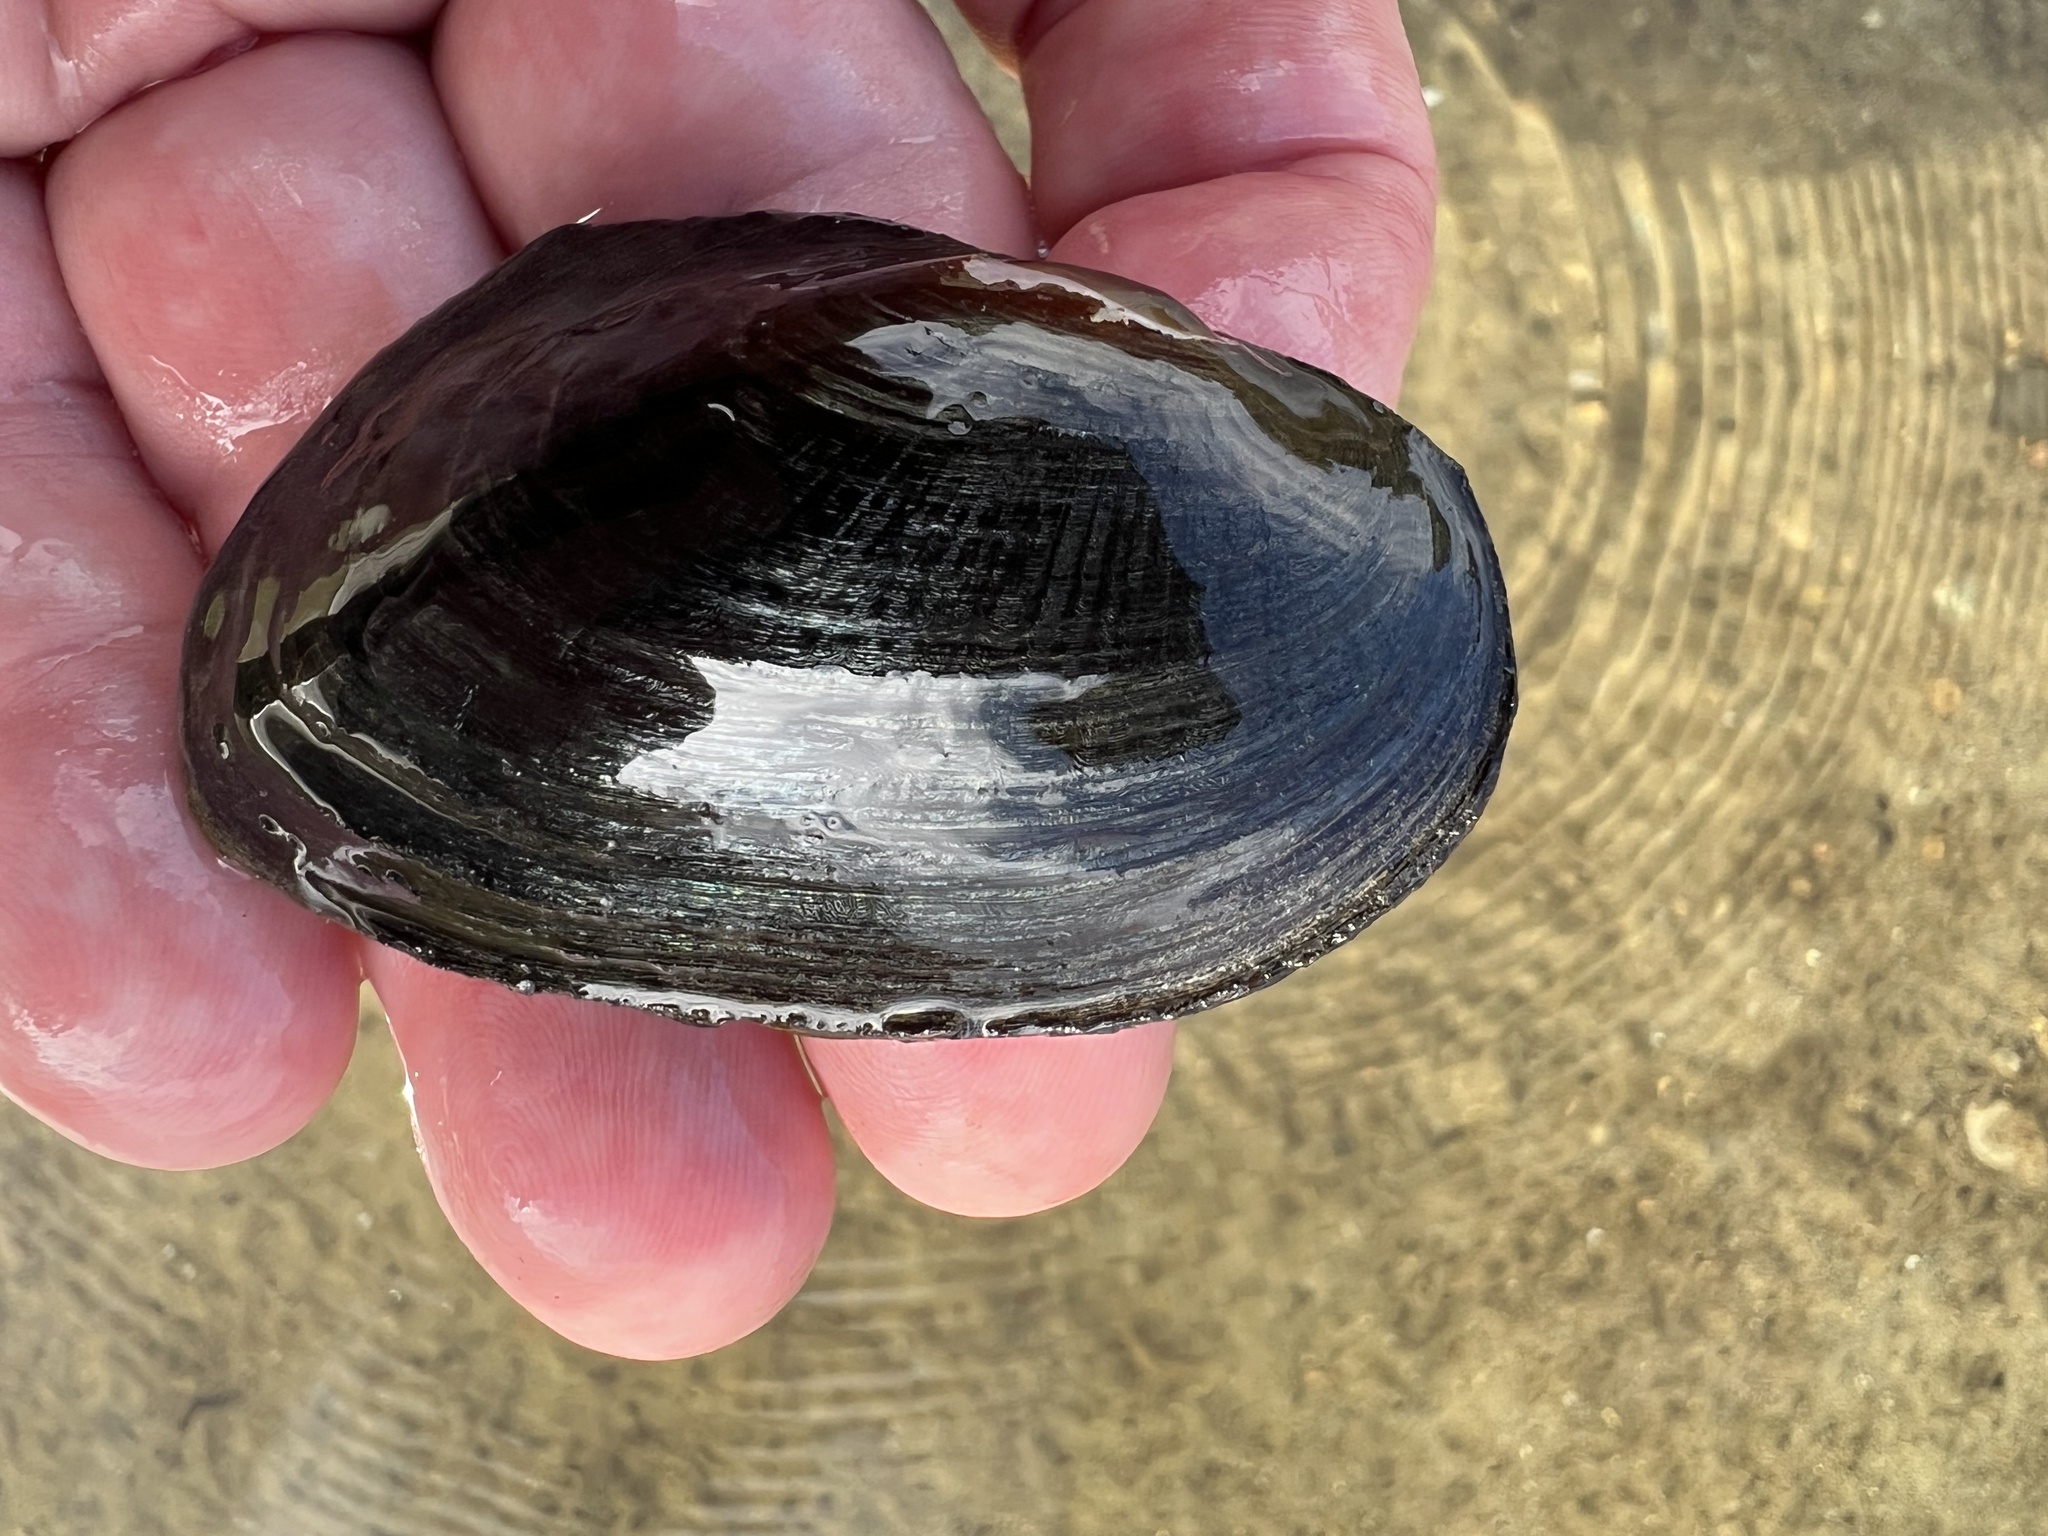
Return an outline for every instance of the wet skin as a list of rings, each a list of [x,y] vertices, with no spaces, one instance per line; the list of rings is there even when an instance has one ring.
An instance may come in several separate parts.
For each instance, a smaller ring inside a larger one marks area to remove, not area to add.
[[[1317,363],[1391,399],[1427,280],[1434,181],[1424,109],[1392,0],[1219,6],[1196,0],[981,0],[962,8],[1022,69],[1034,121],[1036,210],[912,0],[567,1],[459,0],[445,10],[401,0],[246,0],[235,5],[56,0],[0,20],[0,152],[22,155],[73,135],[46,168],[0,164],[0,1089],[64,1133],[115,1158],[163,1168],[205,1167],[260,1153],[303,1126],[339,1079],[354,1038],[356,978],[368,973],[392,1015],[430,1178],[452,1223],[488,1271],[541,1320],[592,1348],[650,1359],[702,1353],[758,1328],[799,1288],[829,1228],[834,1170],[813,1074],[866,1156],[913,1198],[966,1215],[1019,1215],[1075,1198],[1110,1176],[1144,1135],[1167,1085],[1171,1025],[1088,1039],[926,1043],[804,1042],[747,1025],[703,1032],[621,1009],[517,993],[423,968],[358,941],[219,866],[179,814],[174,720],[179,636],[201,565],[181,518],[210,550],[305,424],[371,352],[537,232],[599,209],[606,220],[775,208],[846,209],[922,225],[982,246],[1117,271],[1175,294],[1216,327]],[[305,29],[406,30],[437,22],[430,66],[398,42]],[[137,96],[141,83],[186,72],[260,30],[265,45]]]

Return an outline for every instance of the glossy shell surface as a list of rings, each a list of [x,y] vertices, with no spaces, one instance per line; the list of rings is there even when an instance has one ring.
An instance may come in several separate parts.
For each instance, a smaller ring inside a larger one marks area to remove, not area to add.
[[[1101,274],[984,254],[942,237],[853,217],[753,216],[555,230],[417,325],[364,368],[259,492],[204,581],[186,639],[184,739],[192,807],[224,856],[329,916],[434,963],[514,985],[630,1004],[705,1023],[752,1016],[811,1031],[912,1036],[1104,1029],[1211,1005],[1275,979],[1349,937],[1424,880],[1476,819],[1495,780],[1515,700],[1503,581],[1463,473],[1416,429],[1326,373],[1214,336],[1168,298]]]

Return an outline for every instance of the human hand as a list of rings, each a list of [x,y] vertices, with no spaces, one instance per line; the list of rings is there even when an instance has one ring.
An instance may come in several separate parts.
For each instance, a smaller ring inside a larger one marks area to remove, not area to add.
[[[965,0],[963,10],[1022,67],[1034,121],[1036,210],[912,0],[453,0],[437,23],[431,72],[404,43],[331,34],[289,37],[135,96],[259,31],[418,28],[436,20],[429,0],[53,0],[0,16],[0,153],[24,154],[80,131],[47,170],[0,163],[0,1089],[70,1137],[114,1157],[169,1169],[215,1165],[267,1150],[302,1126],[339,1080],[354,1039],[357,975],[366,969],[393,1019],[427,1170],[449,1219],[486,1269],[541,1320],[592,1348],[655,1359],[711,1350],[761,1325],[796,1293],[824,1241],[834,1194],[830,1139],[799,1049],[863,1152],[914,1198],[960,1214],[1022,1215],[1085,1193],[1121,1165],[1155,1115],[1170,1067],[1170,1024],[1088,1039],[905,1043],[805,1041],[749,1025],[713,1030],[438,973],[356,939],[221,866],[181,815],[175,721],[179,639],[200,566],[179,513],[210,550],[301,430],[371,353],[524,240],[598,208],[605,220],[776,208],[851,210],[936,229],[982,246],[1113,270],[1176,294],[1219,329],[1317,363],[1391,399],[1427,280],[1434,197],[1428,126],[1393,0]]]

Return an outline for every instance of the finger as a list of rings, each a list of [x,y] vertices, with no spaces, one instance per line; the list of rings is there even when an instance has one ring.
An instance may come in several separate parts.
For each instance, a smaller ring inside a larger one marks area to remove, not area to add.
[[[415,318],[489,269],[497,254],[417,59],[396,44],[325,36],[283,42],[143,96],[94,127],[59,156],[48,193],[59,258],[83,323],[152,474],[215,547],[267,473],[352,372]]]
[[[1274,0],[1258,6],[1221,6],[1193,0],[963,0],[963,11],[1020,62],[1033,124],[1033,190],[1056,258],[1113,270],[1171,292],[1217,328],[1330,368],[1382,399],[1393,399],[1427,286],[1434,228],[1434,165],[1427,115],[1394,0]]]
[[[1143,1138],[1160,1108],[1170,1074],[1175,1026],[1160,1022],[1105,1036],[926,1042],[804,1041],[805,1054],[847,1129],[878,1169],[898,1188],[929,1205],[963,1216],[1018,1216],[1062,1204],[1098,1186],[1120,1167]]]
[[[355,1036],[356,963],[343,937],[258,884],[225,871],[181,819],[175,762],[175,676],[184,617],[199,571],[189,540],[143,478],[62,292],[33,178],[19,166],[0,166],[0,851],[0,1089],[74,1140],[127,1161],[168,1168],[210,1166],[263,1152],[300,1128],[339,1080]]]
[[[855,211],[906,222],[1006,251],[1034,249],[1021,182],[957,71],[937,30],[913,0],[749,0],[746,5],[678,4],[673,0],[564,0],[539,8],[518,0],[455,0],[437,35],[435,67],[449,115],[488,207],[514,243],[599,209],[605,221],[737,212],[757,208]]]
[[[1033,190],[1046,229],[1059,233],[1089,213],[1128,198],[1248,171],[1281,169],[1334,154],[1374,154],[1405,165],[1426,181],[1434,175],[1426,109],[1394,0],[1268,0],[1256,5],[1219,6],[1204,0],[1087,0],[1031,5],[1021,0],[964,0],[962,11],[1018,54],[1033,122]]]
[[[638,1359],[678,1358],[721,1347],[760,1326],[784,1306],[803,1282],[828,1233],[833,1203],[833,1149],[791,1041],[754,1025],[699,1030],[648,1014],[555,997],[524,996],[378,951],[370,966],[403,1056],[418,1137],[435,1192],[461,1237],[500,1285],[549,1326],[590,1348]]]
[[[183,75],[208,59],[253,43],[259,34],[321,29],[400,33],[427,24],[439,0],[168,0],[139,6],[132,0],[45,0],[0,7],[0,155],[23,155],[74,134],[146,84]]]

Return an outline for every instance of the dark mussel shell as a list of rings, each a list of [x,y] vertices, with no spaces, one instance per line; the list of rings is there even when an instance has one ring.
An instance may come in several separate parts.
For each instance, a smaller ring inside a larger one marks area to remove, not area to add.
[[[1474,822],[1495,780],[1515,702],[1515,676],[1501,574],[1463,473],[1416,429],[1326,373],[1213,335],[1169,298],[1100,273],[985,254],[940,236],[858,218],[764,215],[554,230],[390,345],[341,393],[255,498],[204,582],[186,638],[183,725],[192,807],[225,857],[329,916],[435,964],[514,985],[630,1004],[705,1023],[743,1016],[840,1034],[948,1035],[1105,1029],[1215,1004],[1278,978],[1352,935],[1424,880]]]

